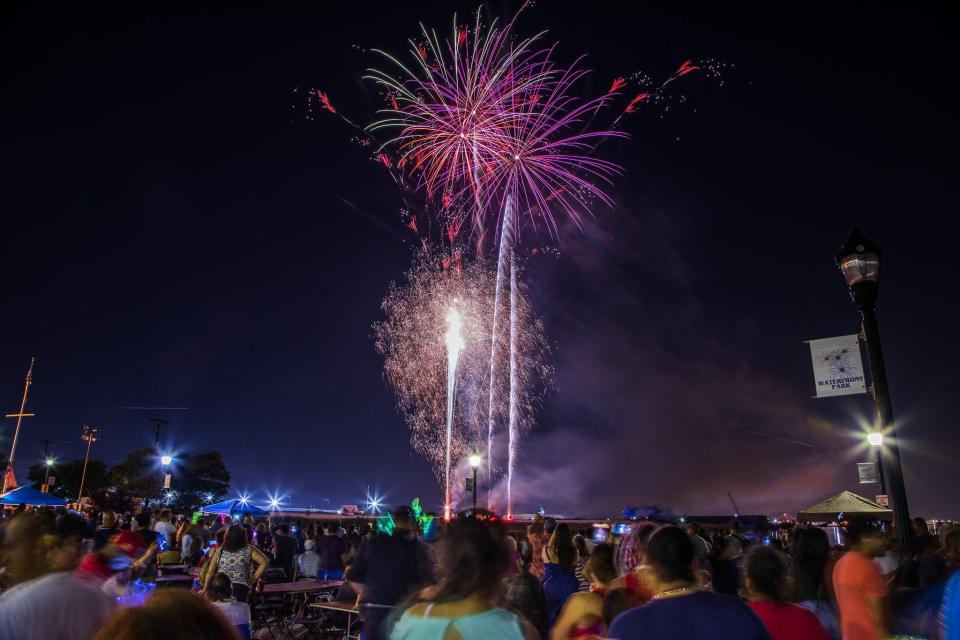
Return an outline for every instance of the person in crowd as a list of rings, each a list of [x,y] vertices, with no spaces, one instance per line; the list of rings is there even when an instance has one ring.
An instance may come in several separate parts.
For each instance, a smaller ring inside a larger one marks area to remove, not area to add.
[[[829,581],[834,564],[829,557],[829,542],[826,532],[817,527],[803,527],[795,530],[792,552],[787,571],[788,594],[790,601],[811,611],[817,618],[832,640],[838,640],[840,636],[837,613],[832,601]]]
[[[94,584],[78,578],[72,573],[79,555],[79,531],[86,528],[69,517],[59,523],[52,512],[34,511],[20,513],[7,522],[4,533],[2,564],[6,570],[7,590],[0,594],[0,638],[22,640],[89,640],[112,613],[117,604]]]
[[[440,566],[442,573],[439,583],[421,594],[420,601],[406,609],[397,621],[389,637],[393,640],[420,640],[454,638],[461,640],[485,640],[492,637],[501,640],[535,640],[537,632],[521,617],[497,606],[501,591],[502,579],[508,567],[510,557],[502,525],[492,513],[479,509],[459,513],[449,525],[445,533]]]
[[[177,530],[175,526],[171,521],[172,515],[170,509],[162,509],[158,515],[158,519],[153,526],[153,530],[164,539],[158,545],[163,549],[172,549],[175,544],[175,538]]]
[[[735,517],[728,528],[728,535],[735,538],[740,542],[739,546],[742,551],[746,551],[751,546],[752,542],[750,538],[745,533],[744,535],[742,524],[738,517]]]
[[[93,549],[97,550],[104,546],[119,530],[117,526],[117,520],[115,512],[107,510],[102,513],[102,522],[96,529],[94,536],[94,542]]]
[[[850,548],[836,563],[833,572],[833,584],[839,611],[842,640],[879,640],[890,637],[890,617],[886,586],[882,576],[873,559],[884,552],[886,542],[877,524],[865,518],[851,518],[846,530],[846,541]]]
[[[228,577],[222,573],[218,573],[211,581],[206,595],[210,602],[220,610],[236,629],[239,636],[244,640],[252,639],[251,614],[250,606],[244,602],[238,602],[232,595],[232,586]]]
[[[647,558],[646,553],[649,540],[656,527],[649,523],[634,525],[630,531],[623,539],[617,551],[617,566],[622,574],[609,585],[608,591],[623,591],[622,595],[625,601],[635,606],[647,602],[653,594],[646,584]]]
[[[665,526],[658,529],[651,535],[647,548],[651,587],[654,594],[650,602],[642,606],[628,610],[614,619],[606,636],[618,640],[687,640],[694,638],[701,640],[769,640],[769,636],[763,624],[744,602],[736,597],[702,590],[697,586],[693,569],[696,552],[694,545],[684,530],[674,526]]]
[[[193,566],[197,564],[201,558],[202,550],[202,540],[198,531],[198,527],[188,520],[181,529],[180,539],[181,553],[181,562],[188,565]]]
[[[296,539],[291,536],[289,524],[284,523],[275,528],[273,539],[273,546],[276,566],[282,568],[288,579],[292,580],[295,574],[297,551],[298,553],[298,545]]]
[[[781,553],[770,546],[754,546],[745,557],[744,566],[744,581],[750,599],[749,606],[761,620],[773,640],[829,640],[828,634],[815,615],[810,611],[797,605],[787,602],[786,566]]]
[[[739,595],[741,584],[741,565],[743,554],[741,538],[733,535],[726,535],[720,539],[719,545],[715,547],[714,555],[711,559],[712,583],[714,591],[734,596]]]
[[[943,600],[941,606],[940,617],[942,621],[942,629],[941,633],[943,640],[960,640],[960,571],[954,571],[946,585]]]
[[[362,544],[346,578],[358,594],[363,618],[363,635],[370,640],[381,640],[385,637],[383,625],[392,608],[414,591],[433,582],[433,570],[425,544],[412,531],[412,517],[409,507],[402,506],[391,512],[395,527],[391,534],[380,533]]]
[[[150,528],[151,514],[147,511],[142,511],[134,516],[134,522],[131,531],[139,534],[147,546],[156,543],[158,539],[158,533]]]
[[[686,530],[691,539],[694,544],[697,554],[698,561],[703,562],[707,562],[710,554],[710,545],[703,536],[703,529],[699,523],[693,522],[689,522],[686,526]]]
[[[530,573],[530,557],[517,553],[515,557],[516,570],[512,576],[508,571],[504,586],[504,603],[513,610],[521,614],[533,627],[541,638],[546,638],[548,633],[546,607],[546,602],[541,581]]]
[[[542,553],[544,564],[544,576],[542,582],[547,605],[548,626],[552,627],[564,603],[570,595],[578,591],[578,582],[574,572],[578,557],[577,550],[573,543],[570,527],[565,523],[561,523],[554,528],[550,538]]]
[[[297,561],[298,576],[302,577],[317,578],[320,568],[320,556],[314,551],[315,541],[309,538],[304,541],[304,552],[298,556]]]
[[[903,560],[909,560],[909,558],[902,559],[897,551],[894,550],[896,546],[896,542],[889,533],[881,532],[884,542],[884,548],[873,560],[885,580],[891,579]]]
[[[271,535],[264,521],[256,524],[252,531],[253,543],[262,551],[268,552],[271,550],[272,542]]]
[[[210,561],[204,585],[204,591],[208,588],[214,576],[218,573],[224,573],[231,582],[233,595],[239,602],[248,602],[251,589],[258,581],[269,565],[269,561],[259,550],[248,543],[243,528],[237,525],[232,525],[226,531],[222,545],[218,547]]]
[[[542,517],[539,513],[534,516],[533,523],[527,527],[527,542],[530,548],[531,565],[530,566],[530,573],[540,580],[544,578],[544,565],[542,553],[548,539],[545,529],[545,524]]]
[[[239,637],[236,629],[218,608],[197,595],[185,590],[175,589],[164,589],[158,591],[148,598],[143,606],[120,609],[97,634],[94,640],[169,640],[175,638],[179,640],[233,640]]]
[[[316,547],[319,558],[319,572],[328,579],[339,580],[343,578],[344,562],[343,557],[347,550],[344,539],[336,535],[334,527],[328,526],[322,530],[322,534],[317,539]]]
[[[606,629],[603,616],[603,605],[608,587],[617,577],[613,548],[608,544],[598,544],[594,549],[585,568],[585,574],[590,584],[590,591],[574,593],[566,600],[557,619],[550,632],[550,640],[562,640],[587,636],[602,636]]]
[[[508,564],[508,567],[504,577],[505,580],[516,574],[519,570],[519,562],[520,556],[516,539],[507,533],[505,541],[511,560]],[[435,553],[433,556],[435,563],[440,561]]]
[[[212,537],[212,531],[207,520],[202,517],[196,526],[196,532],[201,541],[201,548],[207,548]]]
[[[578,591],[583,592],[589,592],[591,587],[590,580],[584,573],[590,554],[585,537],[580,534],[576,534],[573,539],[574,545],[577,550],[578,558],[574,573],[578,582]]]

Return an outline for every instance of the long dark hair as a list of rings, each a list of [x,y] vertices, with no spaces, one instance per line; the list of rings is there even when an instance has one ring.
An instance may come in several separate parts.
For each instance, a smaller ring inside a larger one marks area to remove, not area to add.
[[[247,546],[247,538],[244,528],[238,525],[231,525],[226,531],[223,542],[223,550],[230,552],[238,551]]]
[[[829,599],[825,586],[825,570],[829,555],[829,542],[827,534],[821,529],[814,527],[804,527],[797,530],[792,551],[792,558],[787,572],[793,579],[793,588],[789,598],[795,602],[800,602],[813,600],[824,601]]]
[[[439,565],[442,574],[438,590],[431,600],[441,602],[460,600],[474,594],[492,598],[497,596],[501,587],[501,580],[509,565],[510,552],[505,541],[505,529],[497,516],[489,511],[480,509],[461,512],[449,523],[444,534]]]
[[[744,572],[749,579],[755,591],[778,603],[785,601],[786,579],[786,570],[785,563],[778,551],[766,546],[755,546],[746,554]]]
[[[577,550],[573,543],[571,528],[565,523],[561,523],[556,526],[554,541],[554,550],[556,554],[561,571],[572,571],[575,567],[577,556]]]

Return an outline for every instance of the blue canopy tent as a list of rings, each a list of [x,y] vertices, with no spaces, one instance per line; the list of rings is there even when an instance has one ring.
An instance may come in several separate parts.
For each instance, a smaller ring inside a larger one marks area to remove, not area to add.
[[[0,505],[53,506],[66,506],[66,500],[34,489],[26,486],[23,486],[0,496]]]
[[[248,502],[240,499],[230,499],[220,502],[202,507],[200,511],[206,514],[225,515],[229,516],[236,515],[268,515],[267,511]]]

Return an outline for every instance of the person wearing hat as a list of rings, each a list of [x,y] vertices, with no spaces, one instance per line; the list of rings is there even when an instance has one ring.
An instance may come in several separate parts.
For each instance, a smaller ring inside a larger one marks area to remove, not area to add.
[[[314,549],[316,543],[311,539],[304,540],[304,552],[298,555],[297,560],[298,577],[305,577],[314,578],[318,576],[319,571],[320,557]]]
[[[94,544],[93,549],[96,551],[103,547],[118,531],[116,514],[112,511],[107,510],[102,513],[102,523],[97,528],[94,534]]]

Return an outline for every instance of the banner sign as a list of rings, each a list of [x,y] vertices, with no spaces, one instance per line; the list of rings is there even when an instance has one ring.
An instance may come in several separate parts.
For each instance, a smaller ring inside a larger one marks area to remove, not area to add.
[[[191,522],[196,525],[200,522],[203,516],[203,512],[197,511],[192,513]]]
[[[170,489],[171,485],[171,482],[172,474],[165,474],[164,476],[163,489]]]
[[[465,479],[465,491],[468,492],[472,492],[474,488],[473,482],[474,482],[472,477],[468,477],[466,478]]]
[[[807,341],[810,347],[816,390],[816,397],[827,397],[866,393],[865,379],[860,350],[858,335],[849,335],[839,337]]]
[[[877,467],[875,462],[871,462],[867,463],[857,463],[860,484],[873,483],[877,483],[878,481]]]
[[[884,494],[885,495],[877,495],[875,501],[879,506],[887,508],[889,507],[889,503],[888,496]]]

